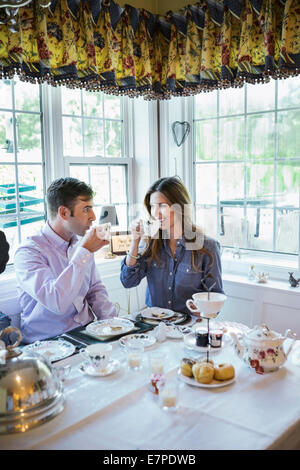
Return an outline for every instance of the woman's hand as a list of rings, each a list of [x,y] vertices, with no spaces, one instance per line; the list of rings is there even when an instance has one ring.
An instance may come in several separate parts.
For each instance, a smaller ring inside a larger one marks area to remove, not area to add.
[[[139,242],[144,234],[143,221],[140,219],[136,219],[136,220],[132,222],[131,227],[132,240],[134,241],[138,241]]]
[[[136,264],[138,257],[138,251],[139,243],[144,233],[143,225],[143,221],[140,219],[136,219],[138,220],[133,221],[131,225],[131,232],[132,238],[131,245],[126,258],[126,265],[129,266],[133,266]]]

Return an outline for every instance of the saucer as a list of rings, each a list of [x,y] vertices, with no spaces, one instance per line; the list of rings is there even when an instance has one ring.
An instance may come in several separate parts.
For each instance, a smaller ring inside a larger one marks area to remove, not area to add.
[[[213,379],[211,383],[206,384],[197,382],[194,378],[192,378],[185,376],[181,373],[181,369],[179,368],[177,373],[179,378],[181,380],[189,385],[197,387],[211,389],[215,388],[219,388],[227,386],[231,384],[235,381],[236,378],[234,377],[230,379],[222,381],[220,381]]]
[[[225,334],[223,334],[222,343],[220,347],[215,347],[209,346],[211,345],[201,347],[196,344],[196,340],[195,335],[194,333],[189,333],[184,336],[184,344],[187,349],[194,350],[200,352],[205,352],[209,351],[212,353],[217,352],[224,349],[224,348],[230,344],[230,340],[228,339],[227,338]]]
[[[108,376],[108,375],[112,374],[120,369],[120,362],[117,360],[111,360],[108,364],[104,369],[96,369],[87,362],[84,362],[80,364],[79,368],[80,372],[91,376],[100,377]]]

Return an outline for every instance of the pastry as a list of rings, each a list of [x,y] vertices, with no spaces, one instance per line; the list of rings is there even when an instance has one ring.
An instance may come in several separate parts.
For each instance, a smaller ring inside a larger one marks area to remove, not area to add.
[[[214,368],[214,378],[217,380],[227,380],[232,379],[235,375],[235,371],[234,367],[230,364],[225,364],[220,364]]]
[[[192,366],[192,372],[194,377],[197,382],[205,384],[211,383],[212,380],[214,376],[214,368],[212,364],[208,363],[197,363]]]
[[[183,375],[189,377],[193,377],[192,366],[197,362],[193,360],[188,358],[183,358],[181,362],[181,371]]]
[[[113,331],[117,331],[122,330],[122,326],[111,326],[111,330]]]
[[[207,361],[207,359],[204,359],[200,361],[196,361],[202,363],[207,363],[212,365],[213,367],[214,365],[214,361],[210,359]]]

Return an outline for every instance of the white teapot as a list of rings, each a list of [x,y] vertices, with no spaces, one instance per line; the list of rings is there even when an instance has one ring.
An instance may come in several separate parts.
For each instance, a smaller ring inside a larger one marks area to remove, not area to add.
[[[232,332],[230,333],[235,342],[234,345],[237,353],[241,359],[258,373],[261,374],[268,372],[274,371],[284,364],[297,338],[296,334],[289,329],[286,331],[284,337],[279,333],[270,330],[266,324],[261,324],[263,325],[256,326],[246,334],[243,335],[241,341],[239,340],[237,335]],[[283,344],[287,338],[291,338],[292,341],[287,350],[284,352]]]

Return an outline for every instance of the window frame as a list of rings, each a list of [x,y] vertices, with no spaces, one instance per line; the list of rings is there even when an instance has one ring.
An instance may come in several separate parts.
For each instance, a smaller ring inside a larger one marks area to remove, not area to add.
[[[128,98],[123,96],[121,117],[122,125],[122,157],[63,157],[63,135],[62,118],[61,87],[52,87],[46,84],[38,85],[39,89],[39,110],[34,112],[16,109],[14,97],[14,87],[9,87],[12,98],[11,109],[2,107],[1,110],[8,112],[12,114],[13,124],[12,129],[14,142],[18,141],[17,134],[16,117],[19,113],[39,115],[41,127],[41,153],[42,157],[41,162],[32,162],[32,164],[41,166],[43,181],[44,214],[47,221],[46,189],[53,180],[60,177],[70,175],[70,164],[81,165],[101,165],[105,167],[115,165],[124,165],[125,169],[126,199],[127,203],[124,203],[127,210],[127,225],[128,221],[129,206],[133,201],[133,162],[134,158],[133,149],[134,149],[132,128],[133,124],[133,107],[129,105]],[[17,184],[18,182],[18,170],[15,165],[28,165],[31,163],[26,161],[17,162],[17,148],[15,144],[12,160],[8,162],[13,169]],[[21,225],[18,223],[19,219],[18,211],[20,210],[19,199],[19,192],[17,186],[16,193],[16,210],[17,224],[15,228],[19,244],[21,239]],[[13,269],[13,258],[7,266],[5,275],[9,276]],[[3,164],[7,163],[3,159]]]
[[[226,272],[238,272],[246,275],[251,264],[255,265],[262,270],[268,270],[270,275],[277,279],[288,279],[288,272],[292,271],[300,273],[300,222],[299,224],[298,239],[299,247],[298,254],[290,254],[245,248],[240,248],[238,255],[242,257],[237,257],[233,248],[225,246],[221,249],[223,269]],[[196,166],[195,143],[194,108],[195,101],[193,96],[183,98],[185,101],[184,112],[181,111],[182,120],[187,120],[191,125],[190,137],[187,143],[183,146],[181,158],[185,158],[185,168],[181,175],[186,182],[192,198],[195,214],[196,212],[196,186],[195,182]],[[217,227],[220,227],[220,214],[219,195],[218,193],[217,218]],[[278,111],[284,111],[286,108],[277,109],[277,101],[275,107],[276,120],[275,125],[277,127],[277,115]],[[222,238],[218,232],[215,237],[222,246]],[[278,150],[278,138],[275,134],[276,144],[276,157]],[[275,80],[276,93],[276,102],[278,95],[278,84]],[[220,162],[215,160],[215,165],[219,166]],[[300,206],[300,189],[299,191],[299,208]],[[258,114],[258,112],[252,112],[248,114]],[[247,93],[245,93],[245,101],[247,98]],[[244,108],[244,115],[246,112],[246,108]],[[219,96],[218,98],[218,107],[219,105]],[[295,108],[287,108],[288,110]],[[247,134],[244,138],[247,139]],[[287,159],[292,161],[292,158]]]
[[[71,165],[83,166],[88,165],[99,165],[103,166],[124,165],[125,169],[127,194],[126,193],[127,205],[127,224],[128,222],[128,207],[133,201],[133,194],[132,190],[133,180],[133,155],[132,151],[133,147],[132,139],[133,133],[131,132],[132,120],[132,108],[129,104],[128,97],[122,97],[122,102],[121,121],[122,119],[121,151],[123,156],[119,157],[103,157],[98,156],[92,157],[64,156],[63,151],[63,125],[62,120],[63,118],[61,96],[61,87],[53,87],[45,85],[43,89],[43,98],[48,105],[47,112],[44,116],[45,122],[49,129],[48,139],[45,143],[45,159],[47,163],[45,171],[46,175],[47,186],[55,179],[63,175],[70,176],[70,169]],[[53,145],[55,141],[57,145]]]
[[[4,112],[11,113],[12,117],[13,147],[13,160],[9,161],[2,160],[0,165],[5,165],[13,167],[14,171],[16,188],[15,187],[16,207],[16,229],[19,244],[22,238],[21,233],[20,212],[21,214],[19,183],[19,166],[33,166],[40,167],[41,169],[43,181],[43,188],[45,191],[45,155],[44,136],[43,105],[43,97],[41,89],[41,85],[37,85],[39,88],[39,109],[34,111],[24,109],[16,107],[16,94],[15,90],[16,84],[15,77],[6,80],[11,82],[9,89],[11,94],[11,108],[0,107],[0,112]],[[19,138],[17,129],[18,125],[18,115],[38,116],[41,128],[40,127],[41,150],[41,161],[24,161],[18,159],[18,151],[22,148],[19,144]],[[46,214],[46,204],[44,200],[43,207],[44,214]],[[1,80],[5,80],[3,77]]]

